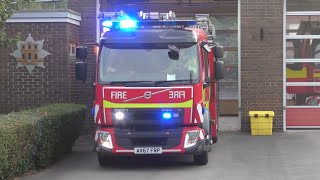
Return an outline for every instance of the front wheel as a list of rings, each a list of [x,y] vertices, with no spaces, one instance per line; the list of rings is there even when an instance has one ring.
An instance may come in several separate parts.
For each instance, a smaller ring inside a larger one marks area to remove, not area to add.
[[[212,140],[213,144],[218,142],[218,137],[214,137]]]
[[[208,152],[206,151],[204,152],[199,155],[194,155],[194,163],[197,165],[206,165],[208,162]]]
[[[98,163],[99,161],[100,166],[107,166],[112,164],[113,160],[114,160],[112,156],[108,156],[101,153],[97,153],[98,159]]]

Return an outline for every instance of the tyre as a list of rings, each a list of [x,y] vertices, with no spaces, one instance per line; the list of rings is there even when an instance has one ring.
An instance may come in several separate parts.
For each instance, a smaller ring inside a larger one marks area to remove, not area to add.
[[[206,165],[208,162],[208,152],[206,151],[201,154],[199,155],[194,155],[194,163],[197,165]]]
[[[215,137],[212,139],[213,143],[213,144],[218,142],[218,137]]]
[[[98,163],[99,161],[100,166],[107,166],[112,164],[113,160],[114,160],[112,156],[103,155],[102,153],[97,153],[98,159]]]

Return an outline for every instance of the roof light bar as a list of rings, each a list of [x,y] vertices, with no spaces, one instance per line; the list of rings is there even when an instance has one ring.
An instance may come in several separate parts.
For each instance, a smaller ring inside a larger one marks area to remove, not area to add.
[[[113,22],[112,23],[112,28],[116,28],[125,29],[142,27],[153,26],[181,26],[185,27],[198,25],[197,24],[197,22],[192,20],[179,20],[161,21],[143,21],[125,20],[121,20],[123,21]],[[107,26],[111,24],[105,20],[102,24],[103,27],[111,28],[111,26]]]
[[[119,22],[121,30],[122,29],[133,29],[137,27],[137,22],[133,20],[128,19],[126,20],[122,20]]]
[[[119,29],[117,30],[124,29],[122,30],[129,29],[143,28],[152,27],[182,27],[195,26],[197,25],[197,21],[189,20],[176,20],[176,18],[175,13],[171,11],[168,13],[161,13],[155,12],[145,13],[141,11],[137,14],[137,17],[130,17],[123,12],[123,11],[119,12],[115,12],[101,13],[99,17],[100,18],[102,27],[106,28],[115,29]]]
[[[113,22],[109,20],[104,21],[102,22],[102,26],[105,27],[109,28],[113,26]]]

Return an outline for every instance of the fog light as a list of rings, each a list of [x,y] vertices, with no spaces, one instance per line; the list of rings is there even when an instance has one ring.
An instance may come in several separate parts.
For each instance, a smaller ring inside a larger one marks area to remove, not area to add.
[[[99,131],[101,132],[97,132],[99,143],[104,147],[109,149],[113,149],[112,138],[111,139],[111,134],[107,132],[103,132]]]
[[[116,112],[115,114],[115,118],[118,120],[123,120],[125,116],[123,112]]]
[[[186,137],[185,136],[184,148],[188,148],[196,145],[198,141],[199,133],[199,131],[197,130],[193,131],[191,131],[187,132]]]

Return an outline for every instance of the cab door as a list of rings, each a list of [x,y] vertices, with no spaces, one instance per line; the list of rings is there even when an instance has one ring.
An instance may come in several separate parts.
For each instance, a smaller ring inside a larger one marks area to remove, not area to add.
[[[202,64],[203,82],[204,82],[203,86],[202,97],[205,109],[209,115],[210,123],[210,128],[211,134],[213,138],[216,137],[216,128],[214,121],[211,121],[213,116],[215,116],[215,103],[212,103],[212,90],[214,89],[213,82],[213,63],[212,65],[213,59],[213,55],[211,51],[209,53],[208,48],[204,48],[204,46],[209,46],[206,44],[204,44],[202,50]]]

